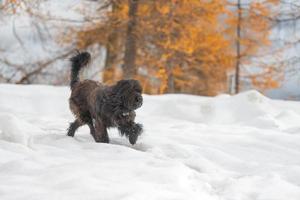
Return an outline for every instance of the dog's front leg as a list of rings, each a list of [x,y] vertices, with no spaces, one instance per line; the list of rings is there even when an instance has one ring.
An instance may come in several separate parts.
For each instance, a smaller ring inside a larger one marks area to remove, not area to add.
[[[140,136],[143,130],[142,125],[134,122],[132,121],[129,122],[125,124],[121,124],[118,126],[119,132],[122,134],[120,135],[125,135],[129,140],[129,141],[133,146],[137,141],[139,134]]]
[[[102,121],[101,119],[96,119],[95,122],[95,140],[96,142],[109,143],[109,139],[107,131],[107,127],[105,125]]]

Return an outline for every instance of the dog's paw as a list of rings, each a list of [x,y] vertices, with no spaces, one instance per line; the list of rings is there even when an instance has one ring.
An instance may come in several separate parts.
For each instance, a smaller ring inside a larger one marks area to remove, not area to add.
[[[130,143],[133,145],[135,144],[138,138],[138,136],[142,134],[143,129],[141,124],[138,124],[133,122],[133,123],[128,124],[124,125],[118,127],[119,131],[122,136],[124,135],[128,138]]]
[[[134,145],[136,142],[138,138],[138,135],[135,135],[133,134],[129,136],[129,141],[131,145]]]
[[[129,142],[133,145],[135,144],[138,138],[138,136],[142,134],[143,129],[141,124],[135,124],[132,126],[132,130],[131,133],[128,138],[129,138]]]

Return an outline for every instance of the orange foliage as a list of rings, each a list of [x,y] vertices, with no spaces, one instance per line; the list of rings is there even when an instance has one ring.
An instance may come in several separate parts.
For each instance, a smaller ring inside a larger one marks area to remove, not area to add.
[[[229,42],[224,37],[221,33],[222,29],[219,19],[220,15],[226,10],[226,6],[225,1],[197,1],[183,0],[179,1],[169,0],[163,1],[149,1],[145,3],[139,13],[139,24],[138,29],[139,47],[138,66],[147,70],[147,78],[153,80],[149,83],[152,87],[158,87],[156,91],[160,93],[173,92],[178,92],[208,95],[213,95],[224,89],[226,82],[227,74],[227,70],[232,67],[232,61],[233,57]],[[138,74],[137,78],[142,76]]]
[[[31,6],[36,4],[37,3],[36,1],[38,0],[6,0],[1,3],[0,4],[0,9],[3,9],[6,13],[11,14],[15,14],[19,11],[25,11],[31,14]]]
[[[240,58],[235,55],[237,16],[236,10],[231,8],[235,5],[225,0],[211,0],[207,1],[191,0],[165,0],[161,1],[151,0],[138,0],[137,27],[135,34],[137,42],[137,49],[136,64],[138,68],[135,77],[141,81],[146,93],[159,93],[176,92],[206,95],[214,95],[227,89],[227,73],[233,70],[236,59],[241,59],[241,64],[251,64],[251,57],[262,53],[262,47],[269,45],[270,22],[268,18],[273,15],[269,6],[278,0],[267,0],[250,4],[248,8],[242,11],[242,36],[239,40],[242,46]],[[128,1],[114,0],[111,8],[105,11],[106,17],[96,23],[91,23],[80,30],[75,31],[77,36],[77,45],[80,49],[96,43],[106,47],[108,53],[106,66],[103,73],[105,82],[114,82],[122,78],[121,67],[123,60],[126,29],[128,21]],[[252,83],[257,86],[277,87],[277,82],[270,76],[264,75],[257,76],[251,76]]]

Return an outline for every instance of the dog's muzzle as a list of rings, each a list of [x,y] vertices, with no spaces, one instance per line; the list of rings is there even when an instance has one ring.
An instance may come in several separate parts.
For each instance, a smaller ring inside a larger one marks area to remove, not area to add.
[[[143,102],[143,97],[142,96],[138,96],[135,98],[136,106],[135,104],[135,109],[140,108],[142,106]]]

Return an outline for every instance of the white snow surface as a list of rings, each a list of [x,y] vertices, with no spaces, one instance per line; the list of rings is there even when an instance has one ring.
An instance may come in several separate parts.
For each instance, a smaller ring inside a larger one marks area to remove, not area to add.
[[[288,101],[272,100],[255,91],[248,91],[235,96],[222,95],[212,98],[187,95],[168,95],[154,96],[144,95],[144,106],[137,111],[137,121],[144,124],[145,131],[134,146],[130,145],[126,138],[119,136],[116,130],[110,129],[111,144],[94,143],[87,127],[80,128],[73,139],[65,135],[68,124],[74,119],[68,108],[68,97],[70,93],[69,88],[36,85],[26,86],[0,84],[0,200],[26,199],[31,200],[160,200],[300,200],[300,103]]]

